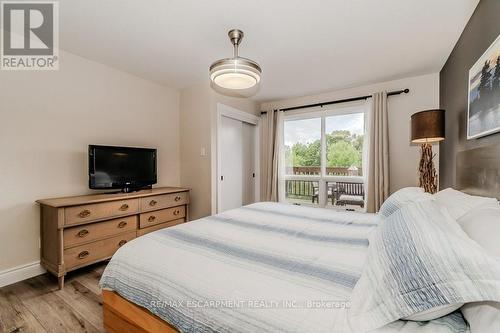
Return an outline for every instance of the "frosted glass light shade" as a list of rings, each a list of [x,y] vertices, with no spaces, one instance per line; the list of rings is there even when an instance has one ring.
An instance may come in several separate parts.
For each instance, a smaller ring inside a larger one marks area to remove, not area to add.
[[[256,84],[256,80],[251,76],[244,74],[236,72],[237,73],[228,73],[219,75],[214,78],[214,83],[223,88],[230,89],[247,89],[252,87]]]
[[[261,76],[261,69],[256,63],[248,59],[239,57],[237,58],[223,59],[215,62],[210,67],[210,78],[213,83],[221,88],[233,90],[242,90],[249,89],[259,84]]]

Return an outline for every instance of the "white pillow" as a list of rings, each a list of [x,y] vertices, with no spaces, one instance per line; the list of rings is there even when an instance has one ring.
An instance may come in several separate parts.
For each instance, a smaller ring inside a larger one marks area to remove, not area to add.
[[[407,187],[399,190],[394,193],[386,199],[379,210],[379,214],[385,217],[389,217],[393,213],[402,207],[410,203],[418,202],[433,199],[431,194],[425,192],[422,188],[418,187]]]
[[[404,320],[419,321],[428,321],[436,319],[444,316],[458,309],[464,305],[464,303],[457,303],[459,304],[442,305],[413,315],[403,318]]]
[[[434,319],[452,311],[464,303],[488,301],[500,301],[500,261],[488,254],[486,250],[470,239],[443,207],[430,200],[405,205],[387,218],[383,219],[371,238],[364,270],[352,293],[348,319],[356,332],[366,332],[383,326],[401,318],[426,319]]]
[[[475,241],[491,254],[500,258],[500,205],[495,207],[491,206],[481,206],[473,209],[459,219],[458,222],[471,239]],[[464,305],[461,310],[471,329],[471,332],[492,333],[500,332],[500,303],[492,302],[477,302]]]
[[[500,258],[500,206],[497,202],[494,207],[490,205],[480,206],[472,209],[457,220],[459,224],[468,236],[491,253],[491,254]]]
[[[469,324],[472,333],[478,332],[481,333],[496,333],[500,332],[500,303],[496,302],[479,302],[475,303],[470,303],[463,306],[461,310],[465,318]]]
[[[448,188],[433,195],[436,202],[442,206],[446,207],[452,217],[457,220],[468,212],[473,208],[485,205],[497,205],[497,201],[495,198],[491,198],[476,196],[469,195],[460,191],[455,190],[451,188]]]

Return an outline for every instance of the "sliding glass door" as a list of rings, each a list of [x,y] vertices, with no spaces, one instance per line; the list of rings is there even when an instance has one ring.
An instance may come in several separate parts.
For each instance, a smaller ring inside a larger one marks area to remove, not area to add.
[[[364,157],[364,149],[366,140],[366,103],[319,111],[307,111],[288,113],[283,117],[282,160],[284,165],[281,169],[280,180],[282,197],[285,201],[296,204],[318,206],[322,207],[329,206],[359,210],[364,209],[364,186],[363,181]]]
[[[319,191],[319,182],[321,178],[322,148],[321,142],[322,138],[322,131],[321,131],[323,119],[320,117],[285,117],[283,126],[284,140],[283,151],[285,164],[284,171],[285,180],[279,183],[284,185],[286,190],[284,190],[286,201],[296,203],[308,202],[313,204],[318,203]]]

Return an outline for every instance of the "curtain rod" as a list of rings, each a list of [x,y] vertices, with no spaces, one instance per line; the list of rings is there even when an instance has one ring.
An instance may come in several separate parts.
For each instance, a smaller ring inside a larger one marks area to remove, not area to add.
[[[343,103],[361,100],[365,100],[372,97],[371,95],[364,95],[366,96],[362,96],[344,99],[326,102],[306,105],[286,108],[280,110],[285,112],[288,111],[300,109],[304,108],[317,107],[322,107],[326,105],[330,105],[334,104]],[[388,96],[398,95],[404,93],[409,93],[409,89],[405,89],[401,90],[393,91],[387,93],[387,97]],[[266,112],[268,111],[262,111],[260,115],[268,113]],[[278,110],[274,110],[272,111],[276,111]]]

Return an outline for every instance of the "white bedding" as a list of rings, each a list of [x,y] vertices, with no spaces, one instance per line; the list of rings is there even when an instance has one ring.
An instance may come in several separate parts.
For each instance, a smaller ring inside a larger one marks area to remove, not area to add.
[[[378,215],[308,208],[272,203],[259,203],[152,233],[134,240],[123,247],[115,254],[104,272],[101,282],[103,288],[114,290],[130,301],[146,308],[184,332],[339,332],[354,333],[348,324],[347,313],[351,292],[359,277],[365,260],[369,234],[377,227]],[[373,332],[417,332],[422,333],[469,332],[459,311],[440,319],[425,323],[397,321]]]

